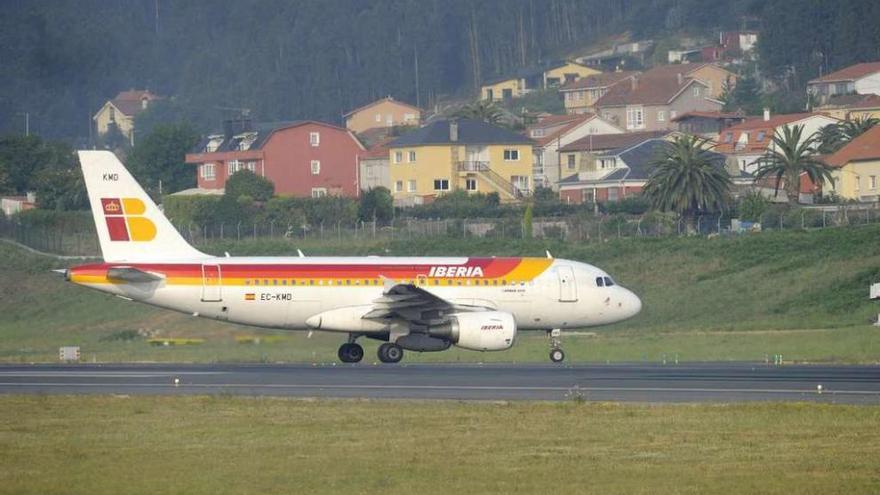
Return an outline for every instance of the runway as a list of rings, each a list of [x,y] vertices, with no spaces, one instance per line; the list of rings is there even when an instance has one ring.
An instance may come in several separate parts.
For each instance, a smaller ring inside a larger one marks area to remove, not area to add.
[[[579,365],[568,366],[499,364],[485,365],[438,364],[394,365],[248,365],[230,364],[208,365],[167,364],[133,365],[0,365],[0,394],[155,394],[170,395],[193,394],[227,394],[338,398],[492,400],[564,400],[670,402],[805,401],[818,402],[880,404],[880,366],[774,366],[746,363],[709,363],[674,365],[644,364]]]

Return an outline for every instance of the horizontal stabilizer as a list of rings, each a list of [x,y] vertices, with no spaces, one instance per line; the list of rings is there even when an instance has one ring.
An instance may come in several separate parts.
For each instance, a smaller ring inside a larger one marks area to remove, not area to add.
[[[160,275],[148,272],[132,267],[114,267],[107,270],[107,277],[112,280],[133,283],[147,283],[156,282],[162,280],[164,277]]]

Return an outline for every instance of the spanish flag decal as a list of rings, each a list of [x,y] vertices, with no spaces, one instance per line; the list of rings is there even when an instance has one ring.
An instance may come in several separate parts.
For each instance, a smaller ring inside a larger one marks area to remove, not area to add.
[[[255,299],[255,294],[253,293],[246,293],[245,296],[245,300],[248,301],[254,301]]]
[[[101,202],[109,235],[111,241],[149,241],[154,239],[156,235],[156,228],[154,223],[143,216],[146,210],[145,205],[139,198],[102,198]]]

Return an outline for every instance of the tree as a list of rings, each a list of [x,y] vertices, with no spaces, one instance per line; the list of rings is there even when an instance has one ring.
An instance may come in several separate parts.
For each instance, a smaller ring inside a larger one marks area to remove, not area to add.
[[[45,169],[39,172],[35,178],[34,186],[38,206],[44,209],[65,210],[86,209],[88,205],[88,200],[81,169],[76,168],[72,169]]]
[[[737,81],[736,85],[731,88],[729,85],[725,84],[724,92],[721,99],[724,103],[723,111],[730,112],[741,110],[748,115],[760,114],[762,110],[762,96],[757,82],[753,77],[743,76]]]
[[[855,119],[843,121],[835,124],[830,124],[825,126],[820,129],[818,137],[819,141],[818,152],[824,154],[830,154],[835,152],[844,146],[852,140],[878,124],[880,119],[869,117],[865,118],[857,117]]]
[[[73,150],[67,145],[61,142],[45,141],[38,136],[9,136],[0,138],[0,186],[7,192],[20,194],[37,189],[37,177],[42,170],[69,170],[78,166]]]
[[[731,184],[731,180],[723,165],[711,151],[711,147],[707,139],[696,136],[680,136],[665,145],[659,155],[652,163],[653,169],[643,191],[653,208],[663,211],[673,211],[679,213],[687,222],[690,230],[697,214],[704,211],[709,212],[723,210],[728,201]]]
[[[188,123],[157,125],[148,135],[134,146],[128,159],[129,170],[149,192],[161,193],[165,194],[195,187],[197,170],[195,166],[185,164],[185,155],[192,150],[199,140],[198,134]]]
[[[274,184],[266,178],[259,176],[247,169],[243,169],[236,172],[227,180],[225,188],[225,196],[235,200],[243,196],[247,196],[256,201],[264,202],[269,200],[274,195]]]
[[[375,220],[379,222],[385,223],[392,219],[394,214],[393,199],[390,191],[386,188],[381,186],[369,190],[361,196],[358,215],[361,220],[366,221],[370,221]]]
[[[757,162],[758,168],[755,174],[756,180],[772,177],[775,179],[775,196],[783,183],[789,204],[794,205],[799,204],[800,177],[804,174],[815,184],[820,184],[824,181],[831,181],[830,167],[813,156],[820,141],[818,135],[803,137],[803,125],[792,127],[787,125],[775,132],[771,143],[766,152]]]
[[[492,101],[486,100],[482,100],[466,105],[458,110],[453,116],[457,117],[483,121],[490,124],[497,125],[501,123],[503,117],[503,113],[500,107]]]

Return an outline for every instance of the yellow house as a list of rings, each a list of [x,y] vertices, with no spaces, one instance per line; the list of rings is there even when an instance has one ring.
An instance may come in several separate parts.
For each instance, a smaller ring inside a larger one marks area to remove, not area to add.
[[[537,89],[546,89],[559,86],[576,81],[583,77],[600,73],[600,71],[575,62],[567,61],[559,61],[540,67],[523,69],[512,75],[487,81],[481,87],[481,99],[497,101],[520,97]]]
[[[843,199],[870,202],[877,202],[880,197],[880,156],[880,124],[870,129],[853,140],[835,153],[825,159],[826,163],[835,169],[832,173],[833,184],[826,184],[826,191],[830,190]]]
[[[98,135],[104,136],[115,126],[118,131],[129,140],[133,142],[134,116],[146,109],[152,101],[160,98],[147,90],[131,90],[121,92],[113,99],[106,102],[93,117]]]
[[[880,119],[880,96],[871,94],[869,95],[849,94],[847,95],[838,95],[832,96],[827,99],[826,103],[818,107],[817,110],[825,114],[840,120],[848,120],[874,118]]]
[[[403,125],[419,126],[422,111],[417,107],[396,100],[389,96],[351,111],[344,115],[347,128],[356,133],[361,133],[369,129],[378,128],[388,128]]]
[[[723,94],[726,87],[733,88],[736,84],[738,76],[734,73],[725,69],[714,63],[707,63],[703,64],[681,64],[682,67],[686,67],[687,72],[683,75],[687,77],[705,82],[708,86],[708,97],[716,99],[720,98]]]
[[[532,142],[526,137],[516,133],[481,121],[468,119],[452,120],[439,120],[401,137],[389,144],[390,189],[397,205],[412,205],[427,202],[438,196],[459,190],[475,193],[498,193],[502,202],[518,201],[532,193]]]

